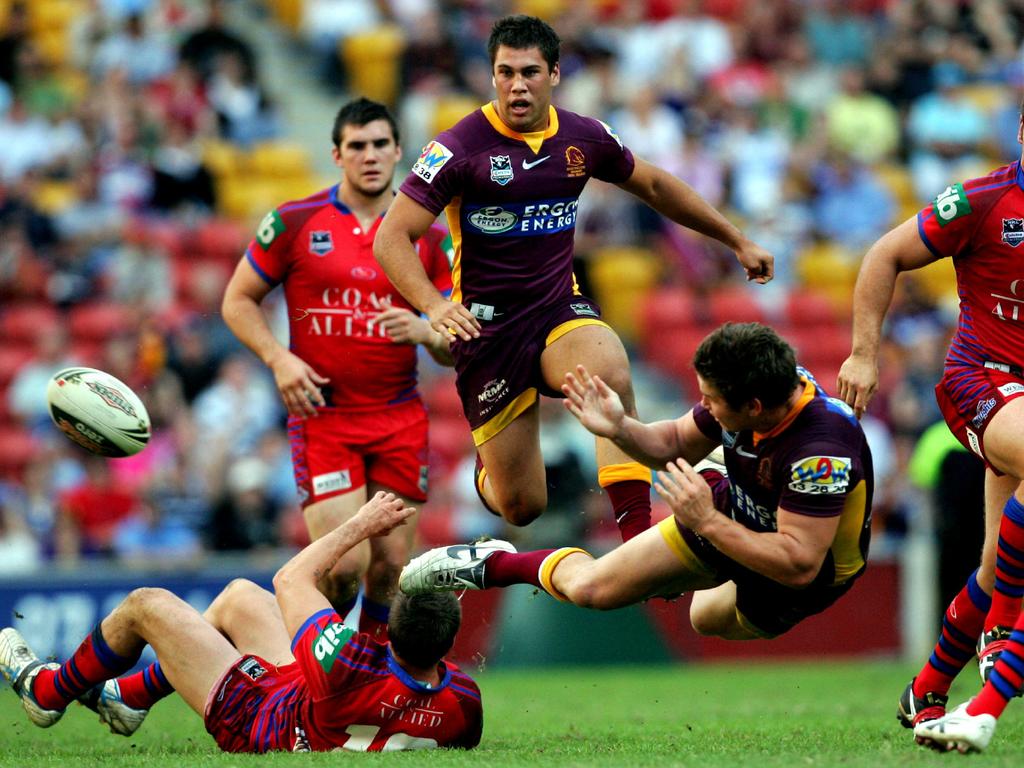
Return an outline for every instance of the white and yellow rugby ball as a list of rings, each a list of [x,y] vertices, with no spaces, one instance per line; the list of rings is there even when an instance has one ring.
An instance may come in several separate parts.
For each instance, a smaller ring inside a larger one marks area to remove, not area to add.
[[[51,418],[66,436],[79,445],[98,455],[115,458],[134,455],[144,448],[151,436],[151,424],[147,410],[136,394],[120,380],[100,370],[80,366],[65,369],[55,374],[48,384],[46,395]]]

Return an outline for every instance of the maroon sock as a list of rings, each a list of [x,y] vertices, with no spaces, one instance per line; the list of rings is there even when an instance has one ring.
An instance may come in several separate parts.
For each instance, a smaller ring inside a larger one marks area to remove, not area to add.
[[[514,553],[497,551],[490,555],[485,562],[484,569],[484,580],[485,588],[504,587],[516,584],[528,584],[538,587],[542,587],[539,580],[539,567],[546,557],[556,550],[552,549],[546,549],[521,553]]]
[[[125,658],[113,652],[102,636],[100,624],[93,631],[81,644],[71,657],[57,670],[42,669],[33,682],[32,693],[39,705],[45,709],[62,710],[94,686],[107,680],[115,678],[131,669],[138,659],[138,654],[133,658]]]
[[[625,480],[608,484],[605,488],[612,505],[616,523],[619,528],[621,537],[624,542],[648,529],[651,523],[650,483],[639,480]]]
[[[174,688],[169,682],[163,672],[159,662],[155,662],[139,672],[122,677],[117,680],[122,699],[126,705],[135,709],[149,709],[157,702],[174,692]]]

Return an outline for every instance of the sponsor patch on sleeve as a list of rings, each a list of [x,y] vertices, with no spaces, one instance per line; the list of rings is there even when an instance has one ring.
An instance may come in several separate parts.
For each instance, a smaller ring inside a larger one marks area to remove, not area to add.
[[[960,217],[970,214],[972,210],[966,193],[961,183],[957,183],[947,187],[936,199],[933,204],[933,210],[940,227],[943,227]]]
[[[811,494],[839,494],[847,491],[850,479],[851,459],[845,457],[823,456],[811,456],[792,464],[789,488],[796,492]]]
[[[261,220],[256,233],[256,240],[264,249],[268,248],[278,235],[285,231],[286,227],[277,210],[272,210]]]
[[[622,142],[620,138],[617,134],[615,130],[608,124],[602,121],[598,120],[610,137],[614,139],[619,146],[622,147]]]
[[[431,184],[436,175],[453,156],[453,152],[436,140],[425,146],[411,171],[422,179]]]
[[[314,657],[323,669],[325,674],[330,674],[340,651],[352,636],[356,634],[356,630],[336,622],[328,625],[315,637],[312,643],[312,651]]]

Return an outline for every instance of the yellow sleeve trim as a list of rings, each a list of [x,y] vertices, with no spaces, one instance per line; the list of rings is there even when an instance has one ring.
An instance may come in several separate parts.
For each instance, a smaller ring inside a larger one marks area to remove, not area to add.
[[[587,551],[577,547],[565,547],[554,551],[543,560],[539,568],[538,575],[539,581],[546,592],[556,599],[563,602],[572,602],[566,596],[555,588],[552,582],[553,573],[559,564],[567,557],[572,554],[579,553],[591,556]]]
[[[603,488],[616,483],[631,480],[639,480],[651,485],[651,470],[638,462],[634,462],[606,465],[598,468],[598,483]]]

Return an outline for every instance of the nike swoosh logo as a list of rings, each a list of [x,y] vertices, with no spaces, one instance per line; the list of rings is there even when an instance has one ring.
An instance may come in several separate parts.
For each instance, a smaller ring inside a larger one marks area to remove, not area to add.
[[[744,457],[749,458],[758,458],[757,454],[753,454],[743,450],[738,447],[733,448],[737,454]]]
[[[538,165],[549,159],[550,155],[538,159],[532,162],[528,162],[525,158],[522,161],[522,168],[525,170],[529,170]]]

